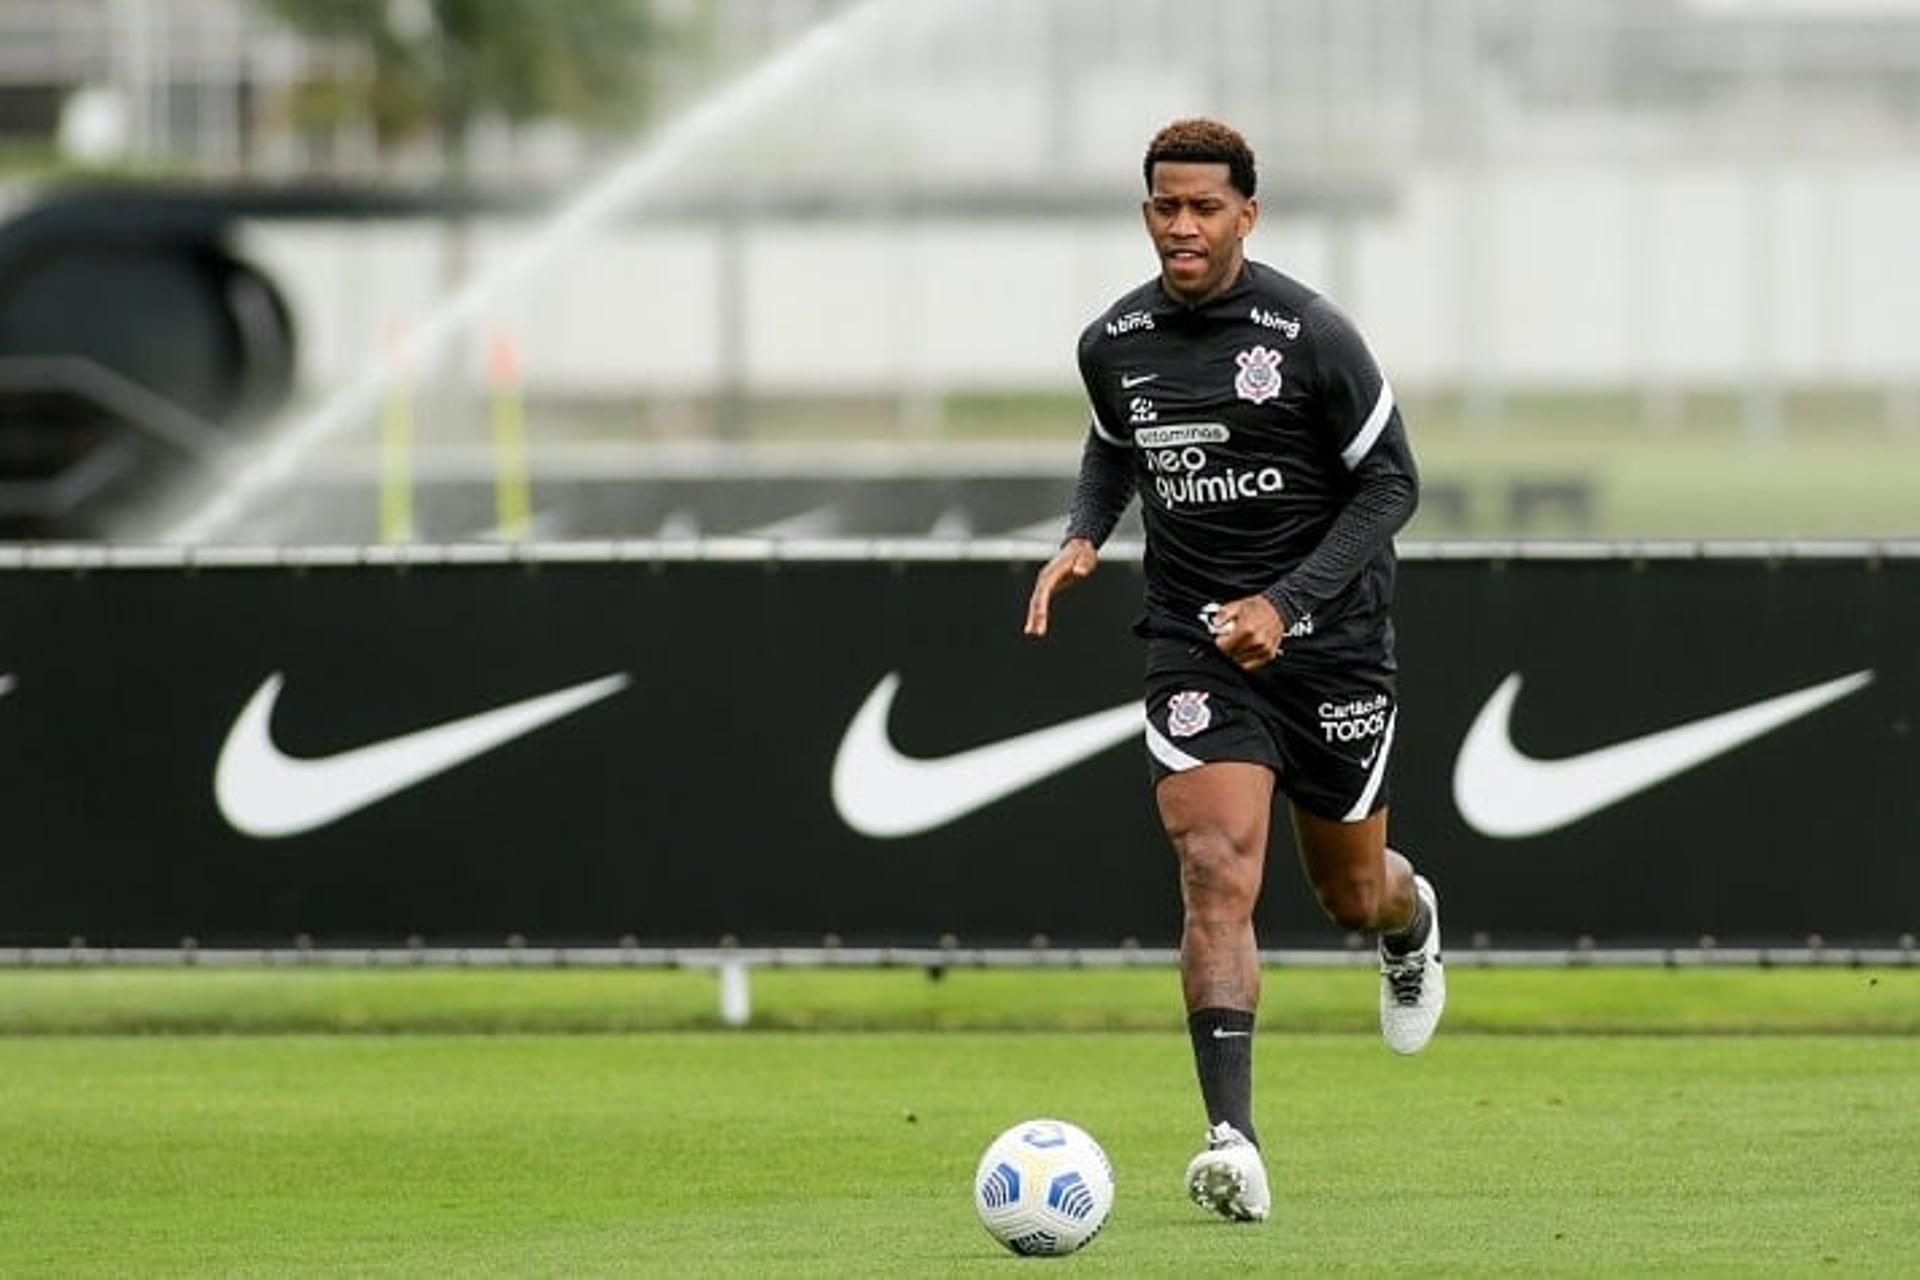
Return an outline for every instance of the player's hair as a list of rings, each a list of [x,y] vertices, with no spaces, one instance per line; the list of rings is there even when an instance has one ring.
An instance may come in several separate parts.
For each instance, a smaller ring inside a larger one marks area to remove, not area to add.
[[[1256,194],[1257,180],[1254,154],[1242,134],[1230,126],[1209,118],[1189,118],[1175,121],[1159,131],[1149,145],[1143,162],[1143,173],[1149,193],[1152,189],[1154,165],[1162,161],[1208,163],[1225,163],[1229,169],[1231,185],[1243,196],[1251,198]]]

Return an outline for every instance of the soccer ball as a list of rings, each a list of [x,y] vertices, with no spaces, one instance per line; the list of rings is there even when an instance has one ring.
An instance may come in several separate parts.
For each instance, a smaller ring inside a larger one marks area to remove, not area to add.
[[[1074,1124],[1052,1119],[1035,1119],[1014,1126],[997,1137],[984,1152],[974,1178],[975,1207],[987,1232],[1018,1255],[1064,1255],[1080,1249],[1101,1231],[1112,1209],[1114,1189],[1112,1169],[1105,1152],[1091,1136]]]

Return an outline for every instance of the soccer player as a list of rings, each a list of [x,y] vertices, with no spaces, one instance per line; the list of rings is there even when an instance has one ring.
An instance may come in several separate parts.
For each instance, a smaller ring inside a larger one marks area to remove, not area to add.
[[[1301,862],[1323,911],[1342,928],[1379,933],[1381,1032],[1393,1051],[1413,1054],[1431,1039],[1446,996],[1435,891],[1386,840],[1389,764],[1396,714],[1392,540],[1417,505],[1417,472],[1396,403],[1361,336],[1339,310],[1305,285],[1243,255],[1258,216],[1254,157],[1241,134],[1218,121],[1175,121],[1153,138],[1145,157],[1144,221],[1160,263],[1159,276],[1121,298],[1082,333],[1077,357],[1093,411],[1063,548],[1037,574],[1024,630],[1044,637],[1054,595],[1095,571],[1099,548],[1137,492],[1146,535],[1144,612],[1134,629],[1145,641],[1146,741],[1158,812],[1177,856],[1184,911],[1180,972],[1208,1130],[1206,1148],[1188,1165],[1187,1186],[1196,1202],[1232,1220],[1264,1220],[1272,1202],[1252,1115],[1252,1041],[1261,980],[1252,916],[1263,874],[1275,786],[1288,798]]]

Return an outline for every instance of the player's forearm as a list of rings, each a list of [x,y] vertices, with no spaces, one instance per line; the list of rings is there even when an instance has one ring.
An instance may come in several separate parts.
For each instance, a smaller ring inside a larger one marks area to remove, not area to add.
[[[1418,478],[1402,433],[1396,424],[1391,440],[1382,439],[1382,448],[1359,469],[1359,485],[1318,545],[1303,561],[1263,593],[1290,626],[1339,596],[1409,520],[1418,504]]]
[[[1134,494],[1136,482],[1132,458],[1129,451],[1102,440],[1097,433],[1089,431],[1068,517],[1067,538],[1085,538],[1096,547],[1101,546],[1110,535]]]

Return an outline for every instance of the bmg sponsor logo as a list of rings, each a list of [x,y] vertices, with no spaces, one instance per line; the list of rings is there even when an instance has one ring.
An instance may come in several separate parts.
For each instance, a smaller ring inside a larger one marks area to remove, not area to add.
[[[1300,320],[1284,316],[1277,312],[1265,310],[1257,306],[1251,309],[1249,318],[1252,323],[1281,333],[1290,340],[1298,339],[1301,329]]]

